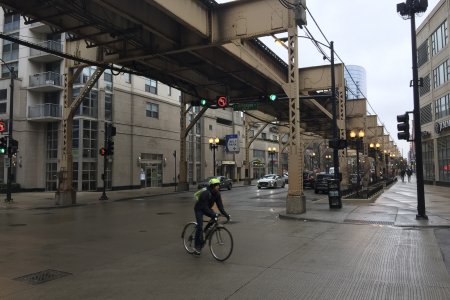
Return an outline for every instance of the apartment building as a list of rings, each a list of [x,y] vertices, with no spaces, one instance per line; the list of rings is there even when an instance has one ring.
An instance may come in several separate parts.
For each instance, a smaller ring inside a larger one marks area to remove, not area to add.
[[[180,144],[180,91],[151,79],[122,73],[116,74],[107,69],[89,93],[83,100],[74,118],[72,147],[74,176],[73,186],[76,191],[96,191],[103,186],[102,178],[104,159],[99,154],[99,149],[104,146],[105,123],[113,124],[116,128],[114,155],[106,158],[107,170],[106,182],[108,189],[139,188],[141,175],[145,174],[145,185],[149,187],[171,185],[175,183],[179,174],[178,164]],[[13,182],[19,183],[22,189],[55,191],[58,187],[59,151],[62,135],[61,125],[64,99],[64,59],[55,55],[22,46],[16,43],[3,40],[0,88],[0,119],[9,121],[10,97],[10,71],[13,66],[15,71],[14,90],[13,136],[19,143],[19,151],[13,158],[12,166]],[[238,180],[245,178],[245,138],[244,113],[227,109],[208,110],[189,133],[187,140],[188,182],[194,183],[212,174],[215,167],[216,173]],[[4,33],[58,51],[64,51],[66,34],[56,33],[48,26],[38,22],[26,25],[23,18],[12,12],[5,12],[0,18]],[[278,148],[279,142],[276,126],[268,126],[250,149],[250,177],[255,178],[269,171],[269,157],[267,150],[269,146]],[[238,135],[240,152],[229,152],[221,145],[215,151],[215,163],[208,141],[210,137],[218,137],[224,140],[230,135]],[[73,87],[73,97],[77,96],[96,68],[88,66],[75,81]],[[192,107],[186,116],[187,123],[191,122],[199,111],[199,107]],[[6,166],[1,158],[0,163],[0,182],[6,182]],[[278,152],[272,162],[278,172]],[[283,168],[287,169],[287,156],[283,153]]]

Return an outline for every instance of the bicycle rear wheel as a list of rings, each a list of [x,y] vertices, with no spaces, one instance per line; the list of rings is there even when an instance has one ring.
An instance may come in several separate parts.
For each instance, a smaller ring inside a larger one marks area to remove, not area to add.
[[[220,261],[224,261],[229,258],[232,253],[233,249],[233,239],[231,234],[229,230],[224,227],[217,227],[211,234],[209,238],[209,245],[211,253],[216,260]]]
[[[186,251],[191,254],[194,253],[195,247],[195,236],[196,228],[197,224],[195,222],[191,222],[187,224],[186,224],[183,230],[182,234],[183,244]]]

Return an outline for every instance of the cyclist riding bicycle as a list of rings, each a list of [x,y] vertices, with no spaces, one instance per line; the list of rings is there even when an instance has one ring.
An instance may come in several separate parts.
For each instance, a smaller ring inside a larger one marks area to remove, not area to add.
[[[201,249],[203,245],[203,238],[202,234],[203,228],[203,216],[205,215],[211,218],[217,218],[219,215],[212,210],[214,203],[216,203],[218,208],[223,215],[229,220],[230,216],[224,209],[220,192],[220,180],[216,178],[209,179],[209,185],[206,190],[201,193],[197,202],[194,207],[195,215],[197,224],[195,236],[195,248],[194,255],[200,255]]]

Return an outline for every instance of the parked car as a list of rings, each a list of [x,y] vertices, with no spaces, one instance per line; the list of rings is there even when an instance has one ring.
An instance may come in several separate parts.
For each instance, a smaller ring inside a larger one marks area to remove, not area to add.
[[[308,188],[307,187],[312,189],[314,188],[315,180],[315,176],[313,172],[305,171],[307,172],[303,172],[303,187],[306,188]]]
[[[284,188],[285,186],[285,179],[281,176],[274,174],[267,174],[257,181],[257,185],[258,189],[261,189],[262,187],[269,188],[275,188],[280,187]]]
[[[324,192],[328,193],[328,180],[334,178],[334,174],[318,173],[315,180],[314,189],[316,194],[320,192]]]
[[[213,178],[216,178],[220,180],[220,189],[225,189],[231,190],[232,186],[232,180],[224,176],[211,176],[202,181],[198,183],[198,189],[200,189],[209,185],[209,180]]]
[[[283,176],[284,179],[286,184],[288,183],[288,173],[284,173]]]

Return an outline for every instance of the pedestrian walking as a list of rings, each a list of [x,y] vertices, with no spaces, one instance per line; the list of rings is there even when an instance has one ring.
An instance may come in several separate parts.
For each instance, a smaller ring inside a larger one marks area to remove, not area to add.
[[[405,174],[406,173],[405,169],[402,169],[400,173],[401,178],[402,182],[404,182]]]
[[[406,171],[408,182],[409,184],[411,181],[411,179],[412,171],[409,167]]]

